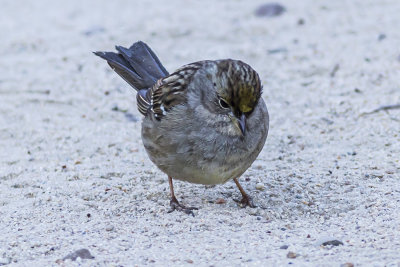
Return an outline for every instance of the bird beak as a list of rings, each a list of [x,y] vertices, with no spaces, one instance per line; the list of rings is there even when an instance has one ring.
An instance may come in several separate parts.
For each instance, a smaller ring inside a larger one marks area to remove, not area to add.
[[[244,114],[243,114],[239,117],[235,116],[232,114],[229,115],[233,123],[240,131],[243,137],[245,135],[246,123],[246,118]]]
[[[246,123],[246,118],[244,114],[242,114],[239,119],[238,121],[240,130],[241,130],[243,136],[245,135]]]

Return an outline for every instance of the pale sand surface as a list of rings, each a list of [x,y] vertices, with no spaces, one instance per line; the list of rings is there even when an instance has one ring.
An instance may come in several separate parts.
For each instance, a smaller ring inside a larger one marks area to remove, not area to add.
[[[400,0],[313,1],[281,1],[288,11],[275,18],[255,17],[254,10],[265,1],[62,1],[8,1],[0,2],[0,263],[18,266],[80,265],[87,266],[178,266],[185,265],[208,266],[283,266],[291,263],[296,266],[339,266],[345,263],[367,266],[398,266],[400,261],[400,108],[363,115],[381,106],[400,103]],[[154,49],[168,70],[172,71],[184,64],[203,59],[236,58],[249,63],[259,72],[264,84],[264,97],[270,112],[270,132],[266,146],[252,166],[240,179],[259,207],[255,209],[240,209],[232,199],[240,196],[233,182],[211,188],[182,182],[175,182],[177,196],[183,203],[199,207],[195,217],[176,212],[170,213],[167,177],[150,162],[142,145],[140,135],[140,114],[136,109],[135,92],[101,60],[90,51],[111,50],[115,44],[130,46],[135,40],[144,40]],[[95,258],[75,261],[55,262],[80,248],[87,248]],[[319,246],[325,241],[334,239],[344,242],[340,247]],[[215,204],[218,198],[225,199],[225,204]],[[296,253],[296,258],[287,258],[289,252]],[[128,112],[112,111],[117,107]]]

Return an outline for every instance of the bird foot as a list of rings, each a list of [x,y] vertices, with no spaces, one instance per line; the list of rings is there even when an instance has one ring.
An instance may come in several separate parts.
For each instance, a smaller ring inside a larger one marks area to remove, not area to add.
[[[194,217],[193,209],[194,210],[198,210],[198,208],[194,207],[187,207],[179,203],[177,199],[174,197],[173,197],[170,202],[171,209],[167,212],[170,213],[176,210],[179,211],[183,212]]]
[[[256,205],[254,205],[252,198],[246,195],[247,196],[243,196],[241,200],[234,199],[234,201],[238,203],[241,208],[244,208],[248,206],[248,207],[252,208],[256,208]]]

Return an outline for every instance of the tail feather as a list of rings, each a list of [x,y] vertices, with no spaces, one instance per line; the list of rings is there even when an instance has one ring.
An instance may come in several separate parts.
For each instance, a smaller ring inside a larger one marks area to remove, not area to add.
[[[112,69],[116,72],[129,84],[133,87],[136,88],[141,87],[142,83],[143,85],[142,79],[131,67],[127,61],[120,55],[112,52],[94,52],[94,54],[106,60]]]
[[[106,60],[113,70],[118,74],[133,87],[138,90],[150,88],[159,79],[168,75],[168,73],[152,50],[143,42],[140,41],[135,43],[128,49],[117,45],[116,48],[119,53],[109,52],[94,52],[94,54]]]

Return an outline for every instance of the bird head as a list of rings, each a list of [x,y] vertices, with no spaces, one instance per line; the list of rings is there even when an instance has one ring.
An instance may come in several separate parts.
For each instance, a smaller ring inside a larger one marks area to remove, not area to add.
[[[243,137],[246,133],[246,121],[257,105],[262,93],[262,88],[260,79],[256,71],[247,64],[241,61],[227,59],[229,60],[221,60],[217,61],[217,71],[214,85],[216,92],[216,101],[219,107],[220,111],[229,117],[231,121],[240,132]]]

